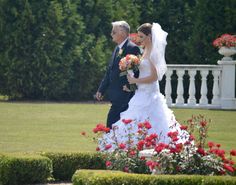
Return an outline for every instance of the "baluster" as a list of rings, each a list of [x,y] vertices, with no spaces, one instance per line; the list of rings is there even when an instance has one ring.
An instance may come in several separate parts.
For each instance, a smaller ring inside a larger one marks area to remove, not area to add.
[[[200,104],[202,105],[206,105],[208,104],[207,93],[207,82],[206,84],[207,80],[208,70],[202,70],[200,71],[202,78],[201,89],[201,93]]]
[[[191,68],[188,72],[188,73],[190,77],[189,92],[188,105],[196,105],[195,90],[195,76],[196,72],[195,70],[191,70]]]
[[[176,105],[183,105],[184,103],[183,92],[184,94],[183,87],[183,80],[184,70],[177,70],[178,81],[177,88],[177,94]]]
[[[218,70],[214,70],[213,73],[214,78],[213,89],[213,95],[212,104],[214,105],[218,105],[220,104],[220,100],[219,95],[220,94],[219,91],[220,93],[219,88],[219,81],[220,71]]]
[[[166,80],[165,93],[167,105],[170,106],[172,104],[171,93],[171,76],[173,71],[168,69],[166,73]]]

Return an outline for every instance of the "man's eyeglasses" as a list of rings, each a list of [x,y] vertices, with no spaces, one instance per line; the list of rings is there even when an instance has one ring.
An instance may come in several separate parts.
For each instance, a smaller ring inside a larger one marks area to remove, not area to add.
[[[112,31],[111,34],[114,35],[118,32],[116,31]]]
[[[123,29],[119,29],[115,31],[113,30],[112,29],[111,34],[114,35],[118,33],[119,32],[125,31]]]

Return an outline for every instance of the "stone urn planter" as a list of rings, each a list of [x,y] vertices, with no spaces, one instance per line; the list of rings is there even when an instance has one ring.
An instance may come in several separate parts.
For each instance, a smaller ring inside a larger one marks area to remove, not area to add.
[[[236,47],[226,47],[224,46],[222,47],[218,50],[219,54],[223,55],[224,57],[221,59],[224,61],[231,61],[232,59],[232,57],[231,56],[235,54],[236,54]]]

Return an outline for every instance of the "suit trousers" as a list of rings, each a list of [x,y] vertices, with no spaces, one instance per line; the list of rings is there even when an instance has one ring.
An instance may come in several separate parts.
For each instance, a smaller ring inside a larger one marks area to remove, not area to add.
[[[124,104],[112,104],[107,117],[107,127],[112,128],[112,124],[118,121],[119,119],[120,121],[120,113],[123,112],[128,109],[128,103]]]

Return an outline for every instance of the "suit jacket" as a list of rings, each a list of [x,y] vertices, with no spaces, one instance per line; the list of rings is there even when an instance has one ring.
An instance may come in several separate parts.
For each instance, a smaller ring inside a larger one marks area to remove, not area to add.
[[[119,64],[120,59],[128,54],[140,55],[140,48],[128,39],[125,43],[122,48],[123,52],[122,51],[122,56],[116,54],[116,48],[113,53],[106,72],[102,81],[99,87],[98,91],[104,94],[107,89],[108,91],[108,95],[109,99],[112,103],[119,104],[127,104],[130,100],[134,93],[135,92],[127,92],[123,90],[123,86],[127,84],[129,84],[127,80],[127,77],[125,76],[120,77],[120,73]],[[135,77],[138,77],[138,73],[135,73]]]

